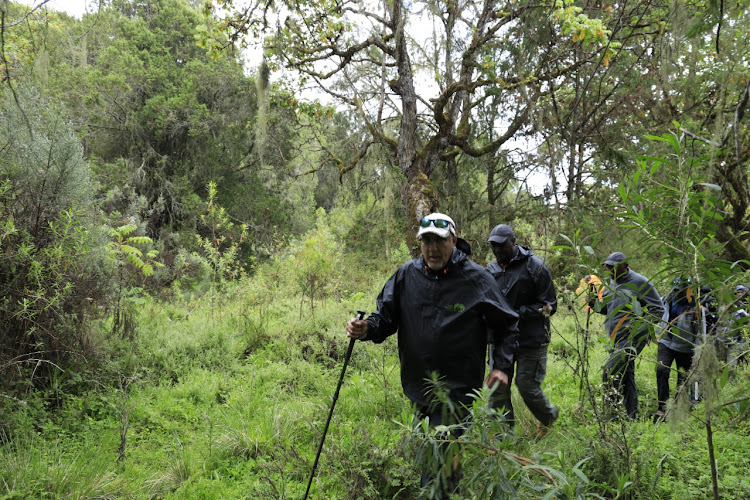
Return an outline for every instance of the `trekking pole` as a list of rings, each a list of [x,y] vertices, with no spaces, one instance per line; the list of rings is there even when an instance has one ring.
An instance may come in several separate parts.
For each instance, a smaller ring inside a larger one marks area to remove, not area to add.
[[[584,389],[588,374],[588,354],[590,334],[589,331],[590,326],[591,308],[587,304],[586,309],[586,320],[584,332],[584,339],[583,352],[578,361],[580,368],[580,374],[581,376],[579,386],[579,403],[583,403],[584,399]]]
[[[583,353],[579,356],[578,365],[580,368],[579,397],[579,403],[583,404],[585,398],[584,389],[588,375],[588,353],[590,334],[590,320],[592,311],[591,302],[591,293],[595,290],[593,286],[589,285],[587,297],[589,299],[586,303],[586,319],[583,338],[584,337]]]
[[[333,398],[328,416],[319,445],[309,479],[306,491],[303,499],[306,500],[308,497],[312,482],[319,459],[332,416],[339,394],[346,370],[349,361],[353,350],[356,339],[351,337],[346,354],[343,366]],[[357,312],[357,320],[362,320],[367,312],[359,310]]]

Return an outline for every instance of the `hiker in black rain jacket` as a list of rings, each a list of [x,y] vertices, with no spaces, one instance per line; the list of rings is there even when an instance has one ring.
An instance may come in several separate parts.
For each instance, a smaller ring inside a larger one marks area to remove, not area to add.
[[[603,369],[603,382],[611,386],[607,397],[608,403],[614,403],[614,399],[622,400],[628,417],[635,418],[638,410],[638,395],[635,383],[635,360],[649,341],[649,327],[659,322],[664,312],[664,307],[661,299],[653,284],[645,277],[631,270],[623,252],[612,252],[603,263],[611,275],[610,283],[600,302],[593,300],[591,304],[595,311],[606,315],[605,327],[610,337],[610,354]]]
[[[518,348],[509,375],[511,382],[515,375],[516,386],[527,407],[538,421],[536,435],[541,438],[558,417],[559,411],[548,399],[542,389],[541,385],[546,375],[547,353],[550,337],[550,316],[556,312],[557,306],[556,293],[550,272],[542,260],[535,256],[530,249],[516,244],[516,238],[511,227],[501,223],[493,229],[488,239],[496,257],[487,268],[495,279],[506,298],[519,314],[519,333]],[[510,381],[505,389],[497,391],[491,406],[502,409],[511,428],[514,424],[514,413],[511,401]]]
[[[422,255],[402,265],[388,280],[377,298],[377,310],[365,320],[351,319],[347,324],[347,336],[379,343],[397,331],[402,386],[405,394],[412,402],[419,418],[429,417],[431,425],[449,424],[466,417],[466,412],[461,410],[462,405],[470,406],[473,400],[469,395],[485,382],[489,385],[505,385],[516,346],[517,332],[517,314],[508,304],[490,274],[483,268],[467,258],[471,251],[466,241],[457,239],[454,221],[446,215],[434,212],[421,220],[418,234]],[[436,372],[460,414],[447,415],[445,406],[439,405],[430,393],[431,385],[427,380]],[[493,370],[485,377],[488,330],[492,341],[497,347],[493,354]],[[457,486],[455,476],[443,492],[444,497]],[[424,487],[435,479],[426,471],[421,479]]]
[[[674,280],[672,291],[663,299],[664,309],[663,315],[657,331],[658,344],[656,374],[658,408],[652,415],[655,420],[664,419],[669,396],[669,382],[672,364],[676,364],[677,378],[677,391],[681,390],[693,361],[695,349],[704,339],[707,331],[706,318],[706,311],[699,302],[691,278],[680,277]],[[697,403],[698,395],[693,391],[689,391],[692,405]]]

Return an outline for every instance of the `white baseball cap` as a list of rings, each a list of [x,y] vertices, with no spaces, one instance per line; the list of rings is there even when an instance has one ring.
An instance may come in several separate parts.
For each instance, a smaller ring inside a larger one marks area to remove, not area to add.
[[[421,239],[422,235],[428,233],[432,233],[437,235],[442,238],[446,238],[450,235],[456,235],[456,229],[454,221],[447,215],[440,213],[431,213],[419,221],[419,229],[417,235],[417,239]]]

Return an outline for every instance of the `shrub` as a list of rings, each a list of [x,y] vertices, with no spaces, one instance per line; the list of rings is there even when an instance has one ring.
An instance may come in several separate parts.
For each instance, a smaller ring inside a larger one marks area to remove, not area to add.
[[[92,353],[87,351],[93,347],[91,321],[106,303],[110,271],[103,249],[104,235],[91,225],[93,193],[89,167],[83,157],[83,150],[60,106],[40,96],[34,89],[20,88],[17,101],[7,91],[0,99],[0,126],[4,140],[0,156],[0,319],[5,335],[0,350],[0,373],[5,383],[0,392],[11,391],[11,384],[24,382],[17,386],[50,387],[53,374]]]
[[[319,209],[317,215],[317,223],[315,228],[306,235],[304,240],[294,248],[294,257],[296,261],[294,271],[299,289],[304,297],[309,303],[311,311],[314,315],[316,300],[322,300],[331,294],[333,286],[336,282],[339,274],[338,269],[340,265],[341,252],[339,244],[328,225],[324,209]],[[303,310],[300,306],[300,315]]]

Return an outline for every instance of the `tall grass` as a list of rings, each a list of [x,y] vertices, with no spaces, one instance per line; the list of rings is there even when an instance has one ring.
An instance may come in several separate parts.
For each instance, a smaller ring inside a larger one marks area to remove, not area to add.
[[[123,413],[117,411],[123,388],[102,383],[98,391],[62,399],[59,410],[27,413],[33,424],[16,428],[17,432],[0,442],[0,494],[10,498],[56,497],[97,498],[301,498],[305,488],[346,350],[344,323],[359,309],[372,311],[379,288],[393,270],[393,265],[343,266],[337,291],[300,316],[300,294],[286,269],[290,263],[271,262],[253,276],[229,285],[214,304],[190,297],[167,304],[149,300],[139,311],[133,343],[114,362],[113,371],[137,380],[128,388],[130,411],[125,460],[117,462]],[[515,437],[496,442],[507,458],[508,471],[528,478],[516,486],[522,499],[548,494],[614,497],[628,493],[633,498],[706,498],[711,486],[700,422],[691,414],[672,424],[655,424],[646,418],[632,422],[605,422],[595,406],[601,399],[601,365],[606,356],[600,317],[589,318],[588,372],[581,371],[580,348],[585,315],[562,295],[559,312],[552,318],[553,331],[545,390],[552,402],[561,409],[561,416],[545,439],[534,438],[535,421],[513,390],[518,420]],[[414,463],[413,430],[402,424],[412,415],[400,386],[396,337],[380,345],[356,343],[312,487],[313,498],[349,499],[414,498],[419,494],[419,465]],[[715,423],[719,478],[723,498],[749,498],[750,489],[743,475],[750,463],[748,418],[726,410]],[[483,499],[486,484],[487,447],[464,447],[466,492]],[[655,404],[655,345],[648,346],[641,355],[636,369],[642,414],[647,415]],[[750,374],[742,367],[728,383],[729,394],[748,393]]]

